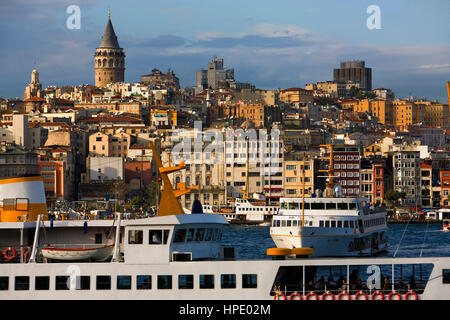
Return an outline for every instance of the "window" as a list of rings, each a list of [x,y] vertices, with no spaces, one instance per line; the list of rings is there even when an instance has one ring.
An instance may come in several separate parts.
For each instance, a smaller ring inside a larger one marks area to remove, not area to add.
[[[124,275],[121,275],[117,276],[117,289],[121,290],[124,289],[131,289],[131,276]]]
[[[195,230],[194,228],[191,228],[187,230],[186,239],[187,242],[189,242],[193,241]]]
[[[0,290],[5,291],[3,290],[8,290],[9,288],[9,277],[3,276],[1,277],[0,278]]]
[[[49,280],[50,280],[49,276],[36,276],[35,279],[35,290],[49,290]]]
[[[311,210],[321,210],[325,209],[325,204],[323,203],[311,203]]]
[[[350,210],[356,210],[356,203],[348,203],[349,209]]]
[[[96,234],[95,235],[95,243],[97,244],[101,244],[102,242],[102,234],[100,233]]]
[[[55,290],[69,290],[70,288],[70,276],[56,276],[55,279]]]
[[[214,275],[209,275],[200,275],[199,279],[200,289],[213,289],[214,287]]]
[[[205,228],[198,228],[195,235],[195,241],[203,241],[204,236],[205,232]]]
[[[96,277],[96,289],[99,290],[110,290],[111,288],[111,276],[101,275],[100,275]]]
[[[136,278],[136,286],[137,290],[147,290],[151,289],[151,275],[138,275]]]
[[[344,223],[344,228],[348,228],[349,226],[349,221],[345,220]]]
[[[347,203],[339,203],[337,204],[338,210],[348,210],[348,206]]]
[[[257,275],[255,274],[243,274],[242,277],[242,287],[245,288],[257,288]]]
[[[211,241],[212,239],[212,229],[208,228],[206,231],[205,239],[203,240],[207,241]]]
[[[332,228],[336,228],[336,221],[332,220],[334,221],[331,221],[331,226]]]
[[[128,243],[131,244],[142,244],[143,242],[143,231],[141,230],[129,230],[128,237]]]
[[[186,238],[186,229],[179,229],[175,231],[174,242],[184,242]]]
[[[169,233],[170,230],[149,230],[149,244],[167,244],[167,241]]]
[[[160,289],[172,289],[172,276],[170,275],[158,275],[157,282],[157,288]]]
[[[179,275],[178,280],[178,288],[181,289],[193,289],[193,275]]]
[[[330,222],[331,221],[327,220],[325,222],[325,227],[328,228],[330,227]]]
[[[450,269],[443,269],[443,283],[446,284],[450,284]]]
[[[90,276],[77,276],[77,280],[76,287],[77,285],[77,290],[90,290]]]
[[[221,288],[236,288],[236,275],[234,274],[222,274],[221,277]]]
[[[336,210],[336,203],[326,203],[326,209],[329,210]]]
[[[15,290],[29,290],[29,277],[27,276],[16,276],[15,279]]]

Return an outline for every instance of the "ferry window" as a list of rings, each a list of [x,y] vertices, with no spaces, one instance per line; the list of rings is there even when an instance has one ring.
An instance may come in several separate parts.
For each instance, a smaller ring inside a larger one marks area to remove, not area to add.
[[[292,222],[292,226],[296,227],[297,225],[298,227],[298,222],[300,221],[297,220],[293,220]]]
[[[172,276],[170,275],[158,275],[157,282],[157,288],[160,289],[172,289]]]
[[[117,289],[121,290],[124,289],[131,289],[131,276],[124,275],[121,275],[117,276]]]
[[[337,226],[338,228],[342,228],[342,221],[337,221]]]
[[[205,233],[205,228],[198,228],[195,235],[195,241],[203,241],[203,240]]]
[[[304,203],[305,210],[306,209],[308,209],[309,211],[310,207],[310,203]],[[300,204],[300,208],[303,208],[302,204]]]
[[[77,290],[90,290],[90,276],[77,276],[77,283],[76,281]]]
[[[356,210],[356,203],[348,203],[349,207],[349,210]]]
[[[446,284],[450,284],[450,269],[444,269],[442,270],[443,274],[443,283]]]
[[[334,221],[331,221],[331,226],[332,228],[336,228],[336,221],[332,220]]]
[[[110,290],[111,288],[111,276],[103,275],[98,275],[100,276],[96,276],[96,289],[99,290]]]
[[[55,279],[55,290],[69,290],[70,288],[70,276],[56,276]]]
[[[326,209],[329,210],[336,210],[336,203],[326,203]]]
[[[216,241],[221,241],[222,237],[222,230],[220,229],[216,229],[218,230],[217,239]]]
[[[193,275],[179,275],[178,280],[178,288],[181,289],[193,289]]]
[[[169,230],[149,230],[149,244],[167,244],[168,234],[169,236]],[[164,238],[163,236],[164,234]]]
[[[311,209],[314,210],[321,210],[325,209],[325,204],[323,203],[311,203]]]
[[[50,278],[49,276],[36,276],[35,279],[35,290],[49,290],[49,286]]]
[[[214,287],[214,275],[200,275],[199,280],[200,285],[200,289],[213,289]]]
[[[330,227],[330,222],[331,221],[327,220],[325,222],[325,227],[328,228]]]
[[[143,242],[143,231],[141,230],[129,230],[128,235],[128,243],[131,244],[142,244]]]
[[[291,202],[290,204],[289,202],[289,208],[290,210],[294,210],[299,209],[299,203],[295,202]]]
[[[1,277],[0,278],[0,290],[8,290],[9,288],[9,277],[3,276]]]
[[[337,206],[338,210],[348,210],[348,206],[347,203],[337,203]]]
[[[242,287],[245,288],[257,288],[257,275],[255,274],[243,274],[242,277]]]
[[[96,234],[95,235],[95,243],[97,244],[101,244],[102,242],[102,234],[100,233]]]
[[[174,242],[184,242],[186,238],[186,229],[177,229],[175,232],[174,238]]]
[[[210,228],[209,227],[206,231],[205,239],[203,240],[207,241],[211,241],[212,239],[212,229]]]
[[[344,223],[344,228],[348,228],[349,226],[349,221],[345,220]]]
[[[234,274],[222,274],[221,277],[221,288],[236,288],[236,275]]]
[[[291,225],[291,220],[287,220],[287,227],[290,227]]]
[[[16,276],[15,279],[15,290],[29,290],[29,277],[27,276]]]
[[[349,223],[350,223],[350,228],[354,228],[355,227],[354,222],[352,219]]]
[[[137,290],[146,290],[151,289],[151,275],[137,275],[136,280],[136,286]]]
[[[279,208],[283,209],[287,209],[287,203],[285,202],[281,202],[281,207]]]
[[[321,220],[319,222],[319,227],[324,227],[324,222],[325,221]]]
[[[189,242],[193,241],[193,236],[194,238],[195,229],[193,228],[189,228],[191,229],[188,229],[186,236],[186,241]]]
[[[286,220],[281,220],[281,225],[282,227],[286,227]]]

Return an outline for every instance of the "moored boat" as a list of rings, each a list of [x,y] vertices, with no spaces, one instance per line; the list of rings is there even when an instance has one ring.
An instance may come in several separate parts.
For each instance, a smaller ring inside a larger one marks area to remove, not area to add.
[[[41,248],[41,251],[43,258],[48,259],[70,261],[80,261],[84,260],[95,261],[104,261],[112,258],[114,244],[103,246],[97,247],[82,247],[68,248],[64,244],[61,248],[55,247],[45,247]]]

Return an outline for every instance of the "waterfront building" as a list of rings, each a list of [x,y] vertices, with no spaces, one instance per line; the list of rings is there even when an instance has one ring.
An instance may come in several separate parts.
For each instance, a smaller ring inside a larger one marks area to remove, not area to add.
[[[292,161],[285,160],[283,164],[284,176],[284,197],[303,197],[303,190],[305,191],[304,194],[305,197],[311,197],[315,190],[314,185],[314,159],[306,159],[304,160],[290,160]]]
[[[392,153],[393,165],[394,191],[405,192],[405,197],[402,204],[407,206],[414,207],[420,206],[422,202],[421,199],[420,172],[420,152],[412,150],[409,148],[399,146],[398,150]]]
[[[33,152],[27,151],[17,146],[8,146],[2,143],[0,151],[0,178],[10,178],[23,176],[30,175],[38,175],[38,161],[37,154]]]

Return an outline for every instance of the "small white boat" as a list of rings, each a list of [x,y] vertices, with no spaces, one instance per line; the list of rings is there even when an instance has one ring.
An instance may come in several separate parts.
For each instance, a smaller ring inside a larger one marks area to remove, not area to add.
[[[443,222],[442,231],[446,232],[450,232],[450,220],[447,219],[443,220]]]
[[[84,248],[66,248],[50,247],[46,247],[41,249],[42,255],[44,258],[56,260],[73,261],[87,260],[94,261],[104,261],[112,257],[114,246],[114,244],[106,245],[107,246]]]

